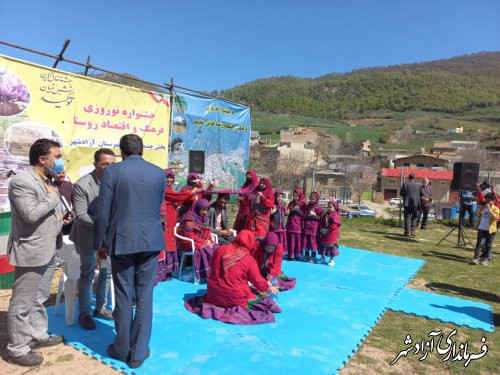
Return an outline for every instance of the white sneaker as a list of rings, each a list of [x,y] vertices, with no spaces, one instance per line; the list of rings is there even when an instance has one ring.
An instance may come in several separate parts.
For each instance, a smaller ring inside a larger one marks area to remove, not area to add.
[[[334,263],[334,259],[330,259],[329,263],[328,261],[328,266],[334,266],[335,262]]]

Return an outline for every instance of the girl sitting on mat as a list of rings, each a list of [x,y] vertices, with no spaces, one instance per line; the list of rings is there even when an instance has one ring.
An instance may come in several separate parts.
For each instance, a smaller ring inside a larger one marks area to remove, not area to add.
[[[319,205],[319,194],[316,192],[311,192],[309,202],[301,207],[303,216],[302,243],[302,248],[305,254],[304,261],[307,262],[315,262],[318,248],[318,235],[319,221],[321,217],[322,211],[321,207]]]
[[[269,285],[266,279],[261,276],[257,263],[250,253],[255,246],[255,237],[251,231],[245,230],[238,233],[234,242],[229,245],[221,246],[215,253],[212,259],[212,271],[207,283],[207,295],[194,297],[185,302],[185,306],[189,311],[199,314],[204,318],[216,319],[227,323],[249,325],[267,323],[275,321],[273,313],[282,312],[278,305],[268,295],[278,293],[278,287]],[[256,295],[249,286],[249,281],[257,291]]]
[[[301,208],[305,203],[304,195],[301,189],[295,189],[292,194],[292,201],[288,204],[287,209],[288,217],[286,227],[287,244],[288,256],[288,260],[298,260],[302,249],[302,241],[301,237],[302,229],[302,213]]]
[[[339,256],[338,244],[337,244],[339,236],[341,223],[340,207],[337,201],[329,201],[327,208],[327,212],[322,215],[320,222],[320,228],[319,249],[321,257],[317,263],[326,264],[326,256],[330,257],[329,258],[328,266],[334,266],[334,257]]]
[[[283,274],[282,269],[282,264],[283,248],[280,242],[277,234],[273,232],[269,232],[252,254],[258,265],[261,274],[272,285],[274,280],[278,286],[280,291],[283,291],[293,289],[296,283],[296,278],[290,278]]]

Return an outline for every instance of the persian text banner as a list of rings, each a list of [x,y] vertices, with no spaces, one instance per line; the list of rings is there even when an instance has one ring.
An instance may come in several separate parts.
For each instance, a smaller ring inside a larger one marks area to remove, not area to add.
[[[119,139],[126,134],[137,134],[143,139],[145,159],[163,168],[168,164],[168,140],[170,120],[170,103],[168,94],[147,91],[94,79],[33,64],[2,55],[0,57],[0,160],[0,212],[9,210],[7,196],[8,176],[17,173],[28,165],[29,146],[38,138],[50,138],[59,141],[63,146],[63,155],[67,175],[74,182],[83,175],[93,170],[93,153],[98,149],[103,147],[112,149],[118,156],[119,152]]]
[[[203,178],[207,181],[217,181],[217,188],[236,189],[243,184],[248,163],[250,134],[251,129],[250,120],[250,108],[246,106],[220,99],[196,95],[177,93],[174,98],[172,127],[170,142],[170,157],[169,166],[176,174],[176,180],[180,185],[184,184],[188,173],[201,171],[204,163]]]

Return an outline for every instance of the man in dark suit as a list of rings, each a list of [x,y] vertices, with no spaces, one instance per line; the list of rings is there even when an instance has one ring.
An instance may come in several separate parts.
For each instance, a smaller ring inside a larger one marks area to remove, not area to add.
[[[418,212],[421,205],[421,184],[415,181],[415,174],[410,172],[409,176],[409,180],[402,185],[401,189],[400,194],[403,199],[404,217],[404,237],[415,237],[415,232],[417,224],[418,216]]]
[[[8,252],[10,264],[14,266],[14,283],[7,316],[7,328],[9,339],[7,350],[10,362],[23,366],[39,366],[43,361],[43,357],[32,351],[32,349],[57,345],[63,342],[63,336],[49,336],[47,315],[44,305],[49,296],[52,279],[56,264],[56,248],[63,246],[61,230],[63,223],[67,224],[72,220],[69,212],[65,215],[57,188],[53,185],[52,178],[63,170],[64,164],[59,143],[49,139],[39,139],[30,146],[29,157],[30,167],[10,180],[8,197],[10,202],[12,226],[8,242]]]
[[[153,290],[159,253],[165,246],[160,218],[160,210],[166,186],[164,171],[158,167],[142,159],[143,147],[142,139],[131,133],[120,138],[120,148],[123,161],[107,167],[102,178],[98,200],[98,214],[94,229],[95,248],[99,249],[99,257],[104,258],[108,255],[111,259],[115,296],[115,307],[113,314],[117,334],[114,343],[108,346],[108,353],[111,357],[128,363],[130,368],[139,368],[149,355],[149,344],[152,328],[152,304]],[[132,305],[134,296],[136,301],[136,310],[134,315]]]

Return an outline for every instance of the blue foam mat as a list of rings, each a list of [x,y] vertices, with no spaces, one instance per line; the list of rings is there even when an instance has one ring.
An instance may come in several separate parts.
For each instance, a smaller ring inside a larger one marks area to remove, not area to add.
[[[436,294],[418,290],[404,288],[399,294],[391,303],[389,307],[392,310],[406,313],[454,324],[460,326],[465,326],[490,332],[494,332],[493,313],[492,307],[488,304],[449,296]]]
[[[298,279],[295,290],[281,293],[277,302],[284,312],[275,315],[276,323],[254,326],[236,326],[212,320],[205,320],[187,311],[183,305],[183,300],[195,294],[205,293],[205,286],[177,280],[161,283],[155,288],[154,297],[153,332],[150,344],[151,355],[142,367],[133,371],[125,364],[107,357],[106,348],[115,339],[112,322],[96,320],[97,331],[84,331],[76,325],[68,327],[64,322],[64,313],[54,316],[49,308],[49,328],[52,333],[64,334],[69,344],[100,361],[126,373],[149,374],[235,374],[274,373],[301,374],[305,371],[316,374],[335,374],[353,354],[383,314],[396,294],[404,287],[423,264],[423,260],[399,257],[356,249],[340,247],[341,254],[336,260],[335,267],[295,262],[283,262],[284,273]]]

